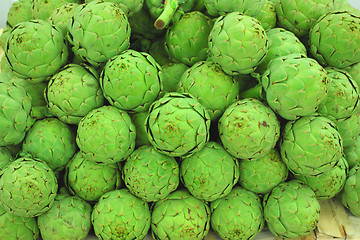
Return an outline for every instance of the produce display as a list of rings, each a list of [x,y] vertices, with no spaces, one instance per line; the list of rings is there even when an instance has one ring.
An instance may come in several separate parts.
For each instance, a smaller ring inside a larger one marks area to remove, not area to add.
[[[0,239],[57,239],[78,240],[90,238],[107,239],[204,239],[211,231],[220,239],[253,239],[266,227],[275,237],[289,238],[306,236],[318,226],[321,210],[320,199],[336,199],[354,215],[360,217],[360,13],[345,0],[61,0],[17,0],[9,10],[6,27],[0,37],[0,46],[4,52],[0,62]]]

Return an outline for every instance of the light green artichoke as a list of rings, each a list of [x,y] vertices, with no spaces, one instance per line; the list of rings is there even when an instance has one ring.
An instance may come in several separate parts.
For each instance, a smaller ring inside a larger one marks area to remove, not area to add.
[[[275,147],[280,135],[280,125],[274,112],[267,106],[258,100],[253,98],[247,98],[238,101],[229,106],[221,117],[218,123],[219,134],[222,143],[227,151],[236,158],[259,158],[264,156],[269,153],[271,149]]]
[[[148,138],[146,130],[145,122],[148,115],[148,112],[146,111],[142,112],[139,112],[131,114],[130,113],[130,117],[132,121],[135,126],[136,130],[136,138],[135,143],[136,147],[138,147],[144,145],[151,145],[151,144]]]
[[[239,161],[239,167],[240,173],[239,184],[246,189],[255,193],[260,194],[264,194],[268,193],[276,186],[287,179],[288,175],[288,170],[284,162],[282,161],[281,156],[277,149],[272,149],[269,153],[262,157],[255,159],[243,159]]]
[[[68,48],[65,42],[63,34],[59,30],[49,23],[42,20],[31,20],[29,21],[17,24],[11,31],[6,44],[5,53],[11,69],[17,77],[24,78],[30,78],[36,82],[41,82],[46,80],[46,78],[56,73],[68,60]]]
[[[217,120],[222,115],[226,108],[237,100],[240,88],[239,83],[234,77],[226,74],[217,63],[205,61],[200,61],[195,64],[182,75],[178,87],[178,92],[183,93],[188,93],[194,96],[206,109],[212,121],[213,120]]]
[[[76,8],[73,16],[68,24],[69,32],[67,38],[75,55],[95,67],[98,67],[109,59],[119,54],[129,48],[130,35],[131,33],[130,26],[126,15],[122,9],[116,4],[111,2],[93,1],[88,4],[82,5]]]
[[[113,190],[117,189],[122,184],[120,170],[117,164],[100,165],[88,160],[78,151],[73,157],[67,164],[65,168],[64,182],[71,195],[75,195],[75,194],[84,200],[90,202],[96,202],[104,194]]]
[[[31,154],[34,157],[43,161],[54,171],[58,171],[63,169],[67,163],[77,151],[76,140],[76,133],[74,129],[62,122],[56,118],[46,118],[41,120],[36,121],[27,134],[23,142],[22,148],[22,152]]]
[[[345,70],[351,75],[353,79],[357,84],[358,87],[360,87],[360,62],[358,63],[357,63],[345,68],[344,70]]]
[[[187,65],[186,65],[182,63],[169,63],[162,66],[163,80],[163,93],[173,92],[177,91],[178,85],[182,76],[187,69],[188,69]]]
[[[64,3],[60,6],[52,11],[52,12],[47,20],[49,22],[54,25],[62,32],[65,37],[69,30],[68,28],[69,20],[73,17],[75,10],[79,5],[78,3],[72,2],[67,2],[69,3]]]
[[[335,166],[336,166],[343,153],[343,145],[341,137],[334,122],[329,119],[318,114],[313,114],[313,115],[302,117],[297,120],[286,122],[280,143],[280,149],[283,160],[291,172],[299,174],[310,176],[315,176],[324,172],[330,171]]]
[[[213,61],[221,66],[224,72],[231,75],[246,74],[254,72],[256,68],[265,56],[268,49],[268,39],[264,29],[258,20],[252,17],[244,15],[239,12],[233,12],[217,18],[211,31],[209,37],[209,56]]]
[[[233,158],[219,143],[213,142],[208,142],[201,151],[183,159],[182,160],[180,168],[180,176],[184,185],[195,198],[209,202],[214,201],[229,194],[232,189],[237,183],[239,179],[239,168],[237,159]]]
[[[182,94],[173,92],[168,94],[156,101],[150,106],[149,113],[146,119],[146,129],[148,137],[152,145],[160,152],[169,156],[182,157],[188,156],[196,152],[201,150],[209,139],[210,118],[206,110],[195,98],[188,94]]]
[[[7,17],[7,23],[6,21],[7,26],[12,27],[19,23],[28,21],[32,19],[33,19],[32,14],[31,5],[32,7],[32,0],[20,0],[18,1],[14,1],[11,6],[8,12]]]
[[[345,159],[347,160],[349,167],[349,168],[353,168],[354,166],[359,164],[360,166],[360,135],[358,135],[348,146],[344,147],[344,149]]]
[[[107,62],[101,74],[100,84],[104,95],[110,104],[122,110],[134,112],[138,112],[147,111],[150,105],[157,99],[162,88],[162,74],[160,65],[156,62],[152,56],[144,52],[138,52],[134,50],[126,50],[123,53],[112,58]]]
[[[36,218],[19,217],[8,212],[0,206],[0,227],[1,225],[0,234],[0,239],[13,240],[21,239],[36,240],[40,238],[39,229],[37,223]]]
[[[81,240],[86,239],[91,227],[91,213],[92,209],[91,205],[78,197],[74,196],[68,196],[58,195],[49,211],[38,217],[38,224],[41,235],[44,240],[50,239],[55,240]]]
[[[261,78],[261,83],[265,92],[267,102],[272,109],[282,117],[288,120],[294,120],[302,116],[307,116],[315,113],[321,103],[325,101],[327,96],[329,81],[327,73],[322,66],[313,59],[297,54],[293,54],[282,57],[279,57],[273,60],[269,63],[268,68]]]
[[[264,209],[264,216],[270,231],[276,236],[284,238],[290,238],[304,236],[315,229],[319,220],[320,210],[320,205],[313,191],[310,187],[295,180],[290,180],[292,181],[281,183],[275,187],[270,193],[265,196],[263,201]]]
[[[269,42],[269,47],[267,53],[265,57],[259,65],[256,70],[257,73],[263,74],[267,70],[269,62],[274,59],[278,57],[284,56],[297,53],[306,56],[307,52],[304,45],[293,33],[282,28],[276,28],[272,29],[268,29],[266,32]]]
[[[69,3],[77,3],[81,4],[82,0],[31,0],[32,5],[31,8],[32,17],[35,19],[47,20],[50,16],[54,10],[60,7],[64,4]]]
[[[360,62],[360,16],[353,15],[352,13],[344,11],[332,11],[320,17],[310,31],[309,36],[310,52],[320,64],[332,66],[338,68],[344,68],[356,63]]]
[[[7,166],[9,162],[11,162],[13,159],[12,155],[9,149],[5,147],[0,147],[0,171]]]
[[[91,218],[95,233],[97,237],[104,240],[117,239],[144,239],[150,227],[151,221],[151,214],[149,208],[148,203],[133,195],[126,189],[119,190],[115,190],[102,195],[98,203],[94,206]]]
[[[147,202],[155,202],[168,196],[172,192],[176,190],[179,184],[179,167],[174,157],[172,157],[159,153],[152,145],[146,145],[136,149],[127,159],[122,170],[122,177],[126,186],[132,194]]]
[[[235,187],[228,195],[212,202],[210,206],[211,212],[211,228],[223,239],[233,240],[242,239],[253,239],[263,228],[265,223],[263,213],[263,208],[259,196],[252,192],[240,187]]]
[[[202,13],[198,11],[193,11],[185,14],[179,20],[169,27],[166,33],[165,44],[165,48],[169,56],[174,59],[189,66],[191,66],[200,61],[206,60],[207,56],[208,46],[208,40],[209,34],[213,26],[213,22],[211,18]]]
[[[357,112],[350,116],[350,117],[338,119],[333,119],[329,117],[329,118],[333,120],[337,127],[338,131],[340,134],[342,139],[343,145],[343,147],[347,147],[351,145],[354,140],[360,135],[360,113],[358,110]]]
[[[11,69],[9,64],[7,60],[5,55],[3,54],[0,59],[0,72],[11,72]]]
[[[174,62],[171,60],[165,48],[165,36],[163,36],[152,42],[152,43],[148,51],[148,52],[155,60],[160,66],[162,66],[166,64]]]
[[[19,158],[7,165],[0,173],[0,205],[9,213],[23,217],[33,217],[38,216],[48,211],[51,207],[56,196],[58,187],[57,180],[53,172],[46,163],[39,160],[23,157],[24,158]]]
[[[1,34],[0,35],[0,46],[4,51],[6,43],[12,29],[11,27],[7,26],[6,25],[4,29],[3,27]]]
[[[152,234],[155,239],[194,239],[202,240],[207,236],[210,226],[210,210],[207,204],[191,195],[187,190],[177,190],[169,195],[166,199],[160,200],[153,205],[151,225]]]
[[[68,64],[59,72],[51,77],[46,90],[44,94],[47,104],[49,110],[62,121],[68,124],[78,124],[82,118],[92,110],[103,106],[105,99],[99,83],[99,77],[96,71],[92,68],[85,65]]]
[[[142,11],[141,10],[143,6],[144,0],[103,0],[106,2],[112,2],[117,4],[127,15],[128,16],[132,16],[140,11]],[[94,1],[100,1],[98,0],[85,0],[85,3],[88,3]]]
[[[360,217],[360,185],[359,187],[360,179],[360,165],[357,165],[350,169],[349,175],[345,183],[344,188],[341,194],[341,199],[342,203],[345,207],[349,209],[352,214],[358,217]]]
[[[76,142],[85,158],[96,163],[109,164],[124,161],[131,153],[135,147],[136,132],[135,127],[127,113],[113,106],[104,106],[91,111],[84,117],[83,117],[79,123],[77,131]]]

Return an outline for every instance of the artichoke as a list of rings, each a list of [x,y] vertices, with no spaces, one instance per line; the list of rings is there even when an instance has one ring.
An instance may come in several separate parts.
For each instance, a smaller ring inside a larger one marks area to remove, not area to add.
[[[235,187],[228,195],[212,202],[210,206],[211,212],[211,228],[223,239],[253,239],[263,228],[265,223],[263,213],[263,208],[259,196],[252,192],[240,187]]]
[[[143,111],[145,112],[141,112],[130,114],[130,117],[132,121],[135,126],[136,130],[136,138],[135,143],[136,147],[138,147],[144,145],[151,145],[151,144],[147,136],[146,128],[145,123],[148,113],[147,111]]]
[[[344,68],[356,63],[360,62],[360,16],[357,16],[349,12],[343,11],[332,11],[319,18],[316,23],[311,29],[309,35],[310,52],[319,63],[339,68]]]
[[[94,206],[91,218],[95,233],[98,238],[103,240],[118,239],[144,239],[150,227],[151,221],[151,215],[148,204],[130,193],[127,189],[122,189],[120,190],[115,190],[102,195],[98,203]]]
[[[1,170],[7,166],[9,162],[11,162],[13,159],[12,155],[9,149],[5,147],[0,147],[0,173],[1,171]]]
[[[269,153],[272,148],[276,145],[280,135],[280,125],[275,114],[272,110],[257,99],[247,98],[238,101],[229,106],[221,117],[218,123],[219,134],[222,143],[227,151],[236,158],[259,158]]]
[[[51,77],[46,90],[44,93],[47,104],[49,110],[62,121],[68,124],[78,124],[82,118],[92,110],[101,107],[104,103],[104,97],[98,81],[99,77],[96,71],[93,69],[84,65],[82,66],[74,64],[68,64],[59,72]]]
[[[346,118],[336,119],[329,118],[333,120],[337,127],[338,131],[340,134],[342,139],[343,145],[343,147],[347,147],[351,145],[354,140],[360,135],[360,113],[358,110],[358,112]]]
[[[217,120],[222,115],[226,108],[238,99],[239,87],[239,82],[232,76],[226,74],[217,63],[201,61],[195,64],[182,75],[178,87],[178,92],[183,93],[188,93],[194,96],[206,109],[212,121],[213,120]]]
[[[160,200],[153,205],[151,228],[154,239],[196,239],[200,240],[205,238],[209,231],[210,225],[210,208],[203,202],[190,195],[189,191],[183,190],[177,190],[169,195],[167,198]]]
[[[41,235],[44,240],[50,239],[57,240],[79,240],[86,239],[91,227],[91,214],[92,208],[90,204],[75,196],[58,195],[49,211],[38,217],[38,224]]]
[[[246,74],[254,72],[256,68],[265,56],[268,49],[268,39],[264,29],[258,20],[252,17],[244,15],[239,12],[233,12],[217,18],[211,31],[209,37],[209,56],[213,61],[221,66],[225,73],[232,75],[242,74]]]
[[[186,64],[180,63],[169,63],[162,66],[163,80],[163,93],[173,92],[177,91],[178,85],[180,81],[181,77],[188,68]]]
[[[8,12],[7,19],[7,23],[6,21],[7,26],[8,26],[12,28],[13,27],[17,24],[22,22],[26,22],[32,19],[33,19],[32,14],[31,8],[32,4],[32,0],[21,0],[13,2]]]
[[[329,119],[318,114],[313,114],[313,115],[302,117],[294,121],[290,121],[286,123],[282,137],[280,141],[280,149],[283,160],[291,172],[297,174],[316,176],[324,172],[330,171],[337,164],[343,153],[343,145],[341,137],[334,122]]]
[[[150,106],[149,113],[145,121],[147,134],[151,144],[160,152],[170,156],[181,157],[188,156],[196,152],[201,150],[209,139],[210,119],[206,109],[194,98],[190,94],[168,93],[163,97],[156,101]]]
[[[182,182],[192,195],[198,199],[210,202],[225,196],[229,193],[239,180],[239,168],[237,159],[233,158],[219,143],[213,142],[208,142],[201,151],[183,159],[180,168],[180,174]]]
[[[73,157],[67,164],[65,168],[64,182],[68,189],[71,194],[75,195],[75,194],[84,200],[90,202],[96,202],[104,194],[113,190],[114,190],[120,186],[122,182],[119,167],[117,164],[100,165],[86,159],[84,157],[79,151]]]
[[[152,56],[144,52],[138,52],[134,50],[126,50],[123,53],[112,58],[107,62],[101,74],[100,84],[104,95],[111,105],[123,110],[134,112],[138,112],[147,111],[149,107],[158,97],[162,87],[162,74],[160,65],[156,62]]]
[[[63,34],[59,30],[49,23],[42,20],[32,20],[17,24],[11,31],[6,44],[5,54],[11,70],[13,71],[15,75],[21,78],[30,78],[36,82],[42,82],[48,77],[56,73],[68,61],[68,49]]]
[[[93,1],[91,2],[80,6],[76,8],[73,16],[68,24],[69,32],[67,38],[75,55],[87,62],[94,67],[98,67],[109,59],[119,54],[129,48],[131,31],[127,16],[121,8],[116,4],[111,2]]]
[[[358,135],[348,146],[344,147],[345,160],[346,159],[347,161],[350,169],[357,165],[360,165],[360,135]]]
[[[127,159],[122,170],[122,177],[126,186],[132,194],[148,202],[155,202],[168,196],[171,192],[175,191],[179,184],[179,167],[174,157],[167,156],[156,151],[154,147],[150,145],[146,145],[136,149]]]
[[[54,25],[62,32],[65,37],[69,30],[68,28],[69,20],[73,17],[75,10],[79,5],[78,3],[72,2],[68,2],[70,3],[65,3],[54,10],[50,15],[47,21]]]
[[[136,133],[135,127],[127,113],[112,106],[104,106],[91,111],[84,117],[83,117],[79,123],[77,131],[76,142],[85,158],[96,163],[108,164],[115,163],[125,160],[135,148],[135,143]]]
[[[79,3],[79,4],[83,1],[81,0],[35,0],[31,0],[32,6],[31,10],[32,16],[35,19],[47,20],[49,18],[53,11],[65,4],[70,3]]]
[[[36,121],[27,134],[23,142],[22,148],[22,152],[31,154],[34,157],[40,159],[46,163],[54,171],[58,171],[63,169],[67,163],[77,151],[76,140],[76,132],[69,126],[62,122],[56,118],[47,118],[40,120]]]
[[[144,0],[103,0],[106,2],[112,2],[117,4],[129,17],[132,16],[140,11],[142,11],[141,10],[143,6]],[[89,0],[85,0],[85,3],[88,3],[94,1],[94,0]],[[95,0],[96,1],[98,1],[99,0]]]
[[[359,168],[360,170],[360,165],[357,165],[350,169],[349,175],[345,183],[344,188],[341,194],[341,199],[342,203],[345,207],[349,209],[352,214],[358,217],[360,217],[360,188],[359,183],[360,173]]]
[[[3,49],[0,49],[0,52],[5,49],[5,46],[8,38],[12,29],[12,28],[8,26],[4,26],[6,27],[1,30],[0,31],[0,47]]]
[[[170,58],[165,48],[165,36],[163,36],[152,42],[152,43],[148,51],[148,52],[155,60],[158,64],[162,66],[166,64],[174,62],[170,59]]]
[[[58,187],[57,180],[54,173],[47,164],[39,160],[25,157],[17,159],[6,166],[0,173],[0,205],[9,213],[23,217],[33,217],[38,216],[48,211],[51,207],[55,199]]]
[[[352,76],[353,80],[357,83],[358,87],[360,87],[360,62],[355,64],[354,64],[344,69],[345,70]]]

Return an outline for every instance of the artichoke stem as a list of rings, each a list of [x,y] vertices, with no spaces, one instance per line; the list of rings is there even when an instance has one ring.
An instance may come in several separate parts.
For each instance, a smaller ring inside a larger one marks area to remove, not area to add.
[[[241,92],[239,95],[241,99],[248,98],[256,98],[260,100],[264,100],[266,99],[265,94],[263,90],[262,84],[260,83],[257,84],[257,85],[251,88]]]
[[[165,0],[164,5],[164,9],[160,16],[157,18],[154,24],[155,28],[159,30],[161,30],[170,23],[170,22],[172,18],[179,6],[178,0]]]

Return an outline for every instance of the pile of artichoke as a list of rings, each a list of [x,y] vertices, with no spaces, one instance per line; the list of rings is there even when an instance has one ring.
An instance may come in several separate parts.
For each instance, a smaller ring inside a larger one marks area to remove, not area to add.
[[[265,226],[277,237],[289,238],[307,235],[317,227],[321,210],[319,199],[338,198],[351,213],[360,218],[360,13],[346,1],[322,0],[32,0],[19,0],[12,5],[8,13],[7,24],[0,38],[4,54],[1,59],[0,90],[0,239],[85,239],[93,233],[100,239],[143,239],[150,234],[155,239],[204,239],[211,229],[222,239],[253,239]]]

